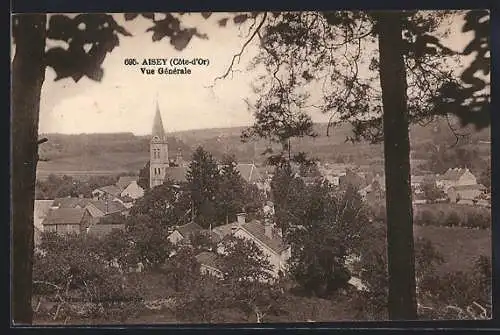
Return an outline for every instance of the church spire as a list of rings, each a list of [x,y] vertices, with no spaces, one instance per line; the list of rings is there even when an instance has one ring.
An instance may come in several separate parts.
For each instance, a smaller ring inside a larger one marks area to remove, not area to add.
[[[154,119],[152,131],[152,137],[156,136],[160,139],[164,139],[166,138],[165,131],[163,125],[160,111],[158,102],[158,98],[156,101],[156,113]]]

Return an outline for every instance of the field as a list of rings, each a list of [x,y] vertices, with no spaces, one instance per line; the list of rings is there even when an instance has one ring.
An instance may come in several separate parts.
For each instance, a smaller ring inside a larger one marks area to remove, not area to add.
[[[40,134],[49,141],[40,146],[38,171],[41,178],[51,173],[61,174],[74,171],[90,171],[137,172],[149,159],[149,136],[136,136],[131,133],[117,133],[115,134],[78,134],[74,135],[58,134]],[[310,156],[324,161],[353,163],[357,165],[365,165],[383,167],[383,148],[381,144],[357,143],[346,142],[347,138],[352,135],[350,125],[344,125],[333,128],[327,137],[327,124],[314,124],[316,138],[293,139],[291,143],[293,152],[303,151]],[[203,129],[169,133],[168,137],[170,157],[175,158],[178,152],[182,153],[184,159],[188,159],[195,148],[200,145],[220,159],[226,150],[233,153],[240,162],[264,162],[265,157],[261,155],[268,147],[269,143],[263,140],[242,144],[240,136],[245,127],[233,127],[231,128]],[[436,121],[434,126],[430,125],[426,127],[411,125],[410,132],[412,148],[415,152],[412,169],[428,159],[428,151],[420,149],[422,145],[433,143],[453,144],[455,139],[446,125]],[[469,146],[479,150],[485,158],[490,157],[489,146],[477,145],[478,141],[488,141],[490,137],[489,128],[471,135]]]
[[[441,274],[456,271],[466,271],[473,267],[474,263],[478,256],[483,255],[491,258],[492,252],[492,241],[491,230],[481,229],[472,229],[455,227],[415,226],[414,231],[415,237],[422,237],[430,240],[435,247],[442,255],[444,259],[444,265],[443,263],[437,271]]]

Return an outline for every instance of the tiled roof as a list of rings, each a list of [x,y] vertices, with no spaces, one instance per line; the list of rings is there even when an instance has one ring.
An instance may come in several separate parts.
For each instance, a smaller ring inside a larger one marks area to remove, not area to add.
[[[213,252],[209,252],[205,251],[195,256],[195,257],[198,263],[202,265],[208,266],[213,268],[218,269],[220,268],[222,264],[222,260],[220,256]]]
[[[100,190],[106,193],[116,196],[120,194],[121,193],[121,189],[118,186],[114,185],[107,185],[109,186],[104,186],[97,189]]]
[[[66,197],[64,198],[58,198],[54,199],[53,204],[53,206],[56,206],[62,208],[75,208],[78,206],[82,208],[83,208],[88,205],[88,204],[91,200],[92,199],[84,198],[70,197]]]
[[[83,216],[86,210],[81,208],[57,208],[59,209],[54,209],[48,212],[47,216],[43,222],[43,225],[70,224],[79,224],[82,222]]]
[[[89,204],[90,205],[92,205],[100,211],[105,214],[120,212],[126,210],[127,208],[122,204],[118,201],[95,200],[91,200]]]
[[[267,246],[275,252],[280,253],[288,248],[288,247],[284,242],[281,237],[276,234],[272,237],[268,237],[265,233],[265,228],[263,224],[257,221],[252,221],[243,225],[243,229],[247,230],[250,233],[257,239],[265,245]]]
[[[121,177],[120,177],[116,184],[116,186],[122,190],[122,191],[132,183],[132,182],[137,181],[138,177],[136,176],[123,176]]]
[[[451,168],[444,173],[441,179],[446,180],[450,180],[455,181],[459,179],[466,171],[466,169],[458,168],[451,169]]]
[[[288,248],[288,247],[280,236],[275,233],[272,238],[268,237],[265,233],[265,227],[260,221],[255,220],[240,225],[236,222],[220,226],[213,228],[213,232],[217,234],[221,239],[233,232],[233,227],[236,227],[236,229],[243,229],[245,230],[256,239],[269,248],[275,252],[280,253]]]
[[[197,224],[193,222],[191,222],[184,225],[177,227],[176,230],[184,237],[182,238],[187,238],[188,236],[192,234],[203,230],[203,228]]]

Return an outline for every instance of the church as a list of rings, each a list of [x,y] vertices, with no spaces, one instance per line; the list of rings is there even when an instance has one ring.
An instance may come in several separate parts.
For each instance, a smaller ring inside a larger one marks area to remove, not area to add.
[[[188,164],[182,160],[182,155],[178,153],[173,165],[174,160],[169,159],[168,141],[164,127],[159,106],[157,101],[155,114],[153,122],[150,144],[150,188],[157,186],[162,185],[167,177],[177,182],[185,182],[188,169]],[[257,167],[252,163],[238,163],[236,167],[243,179],[250,183],[259,186],[263,181]]]

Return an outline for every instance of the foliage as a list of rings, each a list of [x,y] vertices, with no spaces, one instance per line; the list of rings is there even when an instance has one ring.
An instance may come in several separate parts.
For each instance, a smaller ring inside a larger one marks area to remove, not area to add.
[[[181,247],[167,260],[162,268],[162,270],[165,274],[169,283],[176,292],[190,290],[200,275],[199,265],[194,256],[194,251],[189,247]]]
[[[480,175],[478,179],[478,181],[479,183],[484,185],[487,189],[490,189],[491,187],[491,166],[488,164],[486,164],[486,167]]]
[[[106,254],[98,252],[102,242],[87,236],[70,235],[66,236],[60,236],[54,233],[43,233],[40,248],[41,252],[36,254],[33,271],[35,292],[46,294],[56,294],[68,301],[78,296],[85,302],[117,302],[130,300],[138,297],[135,291],[124,281],[120,268],[112,266],[101,255]]]
[[[203,227],[208,228],[209,224],[217,222],[217,212],[216,197],[221,176],[218,169],[217,163],[211,154],[205,151],[202,147],[198,147],[193,154],[187,175],[187,187],[189,191],[195,212],[196,219]]]
[[[118,176],[91,176],[88,180],[84,181],[76,179],[70,176],[64,175],[61,177],[51,174],[45,181],[37,180],[35,190],[35,197],[37,200],[61,198],[64,197],[77,197],[81,195],[87,198],[91,198],[91,193],[94,189],[105,186],[114,184],[118,181]]]
[[[359,251],[359,261],[355,266],[356,270],[353,275],[358,276],[366,287],[366,290],[357,292],[354,297],[354,302],[360,317],[368,319],[380,319],[387,318],[387,309],[388,281],[385,227],[374,224],[363,234],[363,242]],[[417,238],[415,242],[415,259],[416,277],[417,283],[429,274],[433,274],[436,266],[443,262],[443,257],[428,240],[421,238]]]
[[[283,234],[286,235],[290,227],[296,226],[301,224],[304,202],[302,202],[305,193],[305,185],[301,178],[295,178],[292,168],[289,164],[285,164],[275,169],[275,173],[271,181],[271,197],[274,204],[275,212],[275,221],[278,227],[283,230]]]
[[[224,274],[224,279],[232,283],[240,283],[243,281],[257,282],[255,281],[269,281],[271,277],[272,266],[267,257],[259,247],[252,241],[245,239],[232,236],[227,236],[222,242],[221,248],[223,253],[222,260],[222,266],[221,270]]]
[[[492,269],[491,260],[485,256],[481,256],[476,261],[473,268],[467,272],[458,271],[449,273],[442,276],[429,275],[422,280],[421,289],[423,293],[421,298],[422,302],[421,306],[423,318],[443,319],[486,319],[491,317],[492,297]]]
[[[173,250],[173,246],[167,238],[168,234],[168,226],[164,226],[147,215],[141,214],[130,216],[126,222],[126,230],[133,244],[134,253],[138,261],[142,262],[146,266],[148,265],[155,268],[162,266]]]
[[[235,156],[225,156],[222,162],[221,175],[218,187],[216,200],[217,202],[218,210],[220,213],[219,222],[233,222],[236,218],[236,214],[241,212],[244,210],[245,202],[245,182],[236,168]]]
[[[444,198],[446,197],[446,195],[442,189],[438,188],[435,182],[424,182],[422,186],[422,191],[424,196],[426,200],[430,201],[431,203]]]
[[[150,161],[148,161],[144,166],[141,170],[140,168],[138,180],[137,182],[139,186],[145,190],[148,190],[150,187]]]
[[[187,291],[183,292],[180,300],[177,306],[176,311],[177,317],[182,321],[187,321],[199,323],[212,323],[216,321],[225,321],[220,319],[221,310],[225,308],[227,303],[229,294],[227,286],[224,286],[222,282],[214,278],[207,276],[201,276],[196,285],[195,285]]]
[[[363,231],[368,223],[368,212],[355,188],[349,186],[341,191],[335,191],[331,186],[324,184],[317,184],[309,187],[300,201],[305,204],[303,213],[300,219],[302,225],[293,231],[288,238],[292,245],[292,257],[290,261],[291,273],[295,280],[307,293],[322,296],[327,296],[346,286],[351,275],[347,267],[347,257],[358,251]]]
[[[282,290],[280,284],[272,274],[273,268],[267,257],[259,247],[253,242],[246,239],[231,236],[222,241],[222,248],[223,252],[221,260],[221,269],[224,274],[223,282],[227,289],[226,298],[226,306],[240,310],[248,315],[254,315],[256,323],[260,323],[267,313],[274,313],[278,310],[277,299],[282,296]]]
[[[186,214],[190,207],[190,203],[175,184],[170,180],[166,180],[163,184],[146,191],[143,197],[137,200],[136,204],[132,208],[129,213],[133,216],[142,215],[146,215],[155,223],[163,227],[172,227],[176,225],[180,225],[188,222],[189,218]]]
[[[430,146],[427,158],[427,162],[420,167],[439,174],[441,174],[451,168],[468,168],[474,171],[484,171],[485,161],[483,157],[480,154],[478,148],[458,147],[453,150],[448,149],[444,144],[434,146]]]

